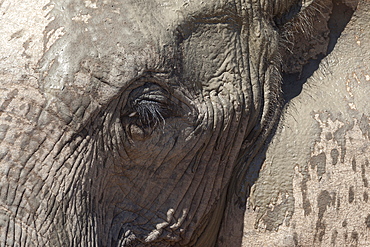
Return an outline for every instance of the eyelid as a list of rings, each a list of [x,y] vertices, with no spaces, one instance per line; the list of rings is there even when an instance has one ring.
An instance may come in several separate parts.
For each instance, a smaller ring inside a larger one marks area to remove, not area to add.
[[[145,72],[135,80],[136,82],[144,85],[146,83],[153,83],[157,84],[167,90],[168,90],[169,86],[169,82],[173,76],[172,77],[172,72],[164,71],[147,71]]]

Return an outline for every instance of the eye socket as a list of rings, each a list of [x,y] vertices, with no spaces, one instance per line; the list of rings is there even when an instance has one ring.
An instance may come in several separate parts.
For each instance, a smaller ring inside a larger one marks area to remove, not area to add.
[[[157,84],[148,82],[142,86],[135,89],[130,93],[127,105],[123,113],[122,112],[122,117],[128,118],[130,123],[134,124],[141,128],[145,130],[152,130],[160,125],[165,125],[165,119],[171,115],[171,106],[169,97],[169,93]]]

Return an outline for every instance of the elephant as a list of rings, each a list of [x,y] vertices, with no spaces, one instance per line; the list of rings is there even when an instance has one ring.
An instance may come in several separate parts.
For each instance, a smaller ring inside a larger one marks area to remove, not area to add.
[[[273,138],[281,138],[279,123],[285,103],[284,76],[304,71],[304,65],[326,53],[330,38],[330,31],[327,24],[333,4],[327,0],[307,1],[280,0],[276,1],[207,1],[185,0],[168,1],[112,0],[63,0],[40,1],[26,0],[19,3],[3,0],[0,4],[2,23],[0,110],[0,240],[1,246],[241,246],[243,239],[243,218],[246,207],[246,198],[256,200],[259,182],[249,179],[251,172],[274,145]],[[354,1],[346,4],[352,11],[357,5]],[[313,26],[317,22],[321,23],[320,29]],[[318,229],[324,223],[318,220]],[[15,19],[16,12],[23,14]]]
[[[347,26],[340,36],[336,45],[328,56],[322,60],[318,68],[303,86],[302,93],[285,105],[279,126],[264,154],[250,165],[251,171],[248,179],[255,181],[252,187],[245,214],[242,246],[369,246],[370,210],[369,195],[370,121],[369,103],[370,81],[370,38],[369,19],[370,5],[368,1],[361,1]],[[253,178],[253,171],[259,171],[258,178]]]

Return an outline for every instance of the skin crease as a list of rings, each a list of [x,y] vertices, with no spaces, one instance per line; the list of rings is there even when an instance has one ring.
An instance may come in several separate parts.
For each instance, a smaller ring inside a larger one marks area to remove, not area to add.
[[[239,181],[247,165],[243,163],[258,152],[278,119],[280,85],[278,44],[280,35],[272,19],[286,12],[293,3],[283,1],[275,6],[266,2],[202,1],[121,1],[105,3],[80,3],[73,1],[54,1],[49,4],[51,20],[45,30],[44,53],[39,63],[39,80],[36,88],[19,88],[5,93],[8,104],[1,119],[9,134],[2,145],[14,145],[13,149],[6,152],[1,161],[4,165],[0,175],[2,183],[7,185],[1,191],[2,209],[2,245],[63,246],[214,246],[228,201],[227,195],[239,193]],[[30,97],[30,112],[38,112],[36,118],[24,119],[17,103]],[[15,136],[23,130],[30,136],[17,141]],[[15,126],[8,117],[15,115],[20,122]],[[63,30],[63,35],[55,39],[55,30]],[[32,91],[35,99],[28,96]]]

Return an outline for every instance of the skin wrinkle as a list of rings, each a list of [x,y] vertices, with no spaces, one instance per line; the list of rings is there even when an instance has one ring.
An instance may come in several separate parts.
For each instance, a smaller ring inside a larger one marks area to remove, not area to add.
[[[200,183],[200,181],[204,180],[205,176],[204,177],[205,172],[203,172],[202,177],[197,181],[199,181],[196,186],[197,190],[197,191],[201,191],[199,195],[192,198],[192,202],[191,205],[198,211],[204,212],[206,206],[201,203],[204,198],[205,200],[205,191],[207,187],[205,184],[206,183]],[[205,222],[205,216],[206,218],[208,217],[207,215],[203,215],[201,219],[197,218],[197,222],[189,222],[188,225],[184,225],[184,227],[191,227],[192,224],[197,224],[200,222]],[[189,233],[185,233],[184,236],[185,240],[187,238],[186,234],[190,234]],[[194,217],[193,215],[192,218]]]
[[[160,163],[157,164],[159,165],[155,167],[153,171],[152,176],[157,175],[159,169],[161,165],[160,164]],[[174,146],[172,143],[170,150],[169,149],[167,153],[166,151],[166,155],[160,160],[166,160],[166,158],[169,153],[174,147]],[[154,159],[153,162],[154,164],[155,162],[162,153],[163,151],[164,153],[164,149],[162,149],[157,155]],[[166,145],[170,145],[168,143],[170,142],[167,142]],[[160,145],[155,145],[158,146]],[[152,166],[151,164],[150,167]]]
[[[114,126],[115,126],[115,131],[117,138],[119,141],[119,146],[123,146],[124,147],[120,148],[117,150],[121,159],[129,159],[128,155],[125,148],[122,144],[124,141],[125,130],[124,132],[123,129],[117,122]]]
[[[197,179],[197,183],[196,180],[193,180],[193,181],[187,189],[184,195],[187,195],[189,192],[192,193],[191,190],[195,185],[198,190],[201,183],[201,179]],[[192,203],[190,204],[194,206],[192,207],[198,208],[198,206],[195,206],[200,204],[200,199],[201,201],[202,196],[198,196],[198,198],[192,198]],[[187,204],[187,202],[183,200],[187,196],[184,196],[181,200],[179,204],[180,205],[184,203]],[[187,228],[191,222],[189,222],[184,224],[183,223],[183,228]],[[197,199],[198,203],[194,203],[194,199]],[[189,215],[188,217],[190,217]]]
[[[185,195],[190,187],[191,180],[188,180],[189,186],[185,187],[188,189],[184,190],[184,193]],[[187,154],[179,163],[182,163],[185,158],[185,157],[189,156],[189,153],[192,153],[190,152],[194,150],[190,150]],[[183,176],[187,173],[184,172],[178,181],[182,181],[183,179],[182,180]],[[186,198],[183,196],[179,196],[179,198]],[[182,200],[181,200],[177,206],[182,203]],[[189,170],[189,167],[187,167],[186,170]],[[173,191],[174,191],[176,187],[175,185]],[[169,193],[170,196],[171,194],[174,195],[173,193]],[[192,148],[195,149],[195,148],[196,147]],[[178,183],[177,181],[176,185]],[[164,204],[160,205],[161,206]]]
[[[208,164],[210,164],[212,159],[213,159],[213,152],[206,152],[206,150],[211,150],[213,149],[211,145],[216,142],[213,140],[217,138],[217,133],[218,135],[221,130],[221,126],[219,125],[214,131],[215,135],[212,135],[211,139],[207,142],[207,144],[204,149],[205,150],[202,154],[200,159],[201,163],[200,162],[201,167],[204,167],[204,172],[202,172],[202,176],[200,179],[201,181],[208,180],[206,181],[210,180],[206,177],[210,175],[209,174],[207,171]],[[208,201],[208,202],[203,204],[204,206],[209,206],[209,201],[210,199],[207,195],[206,199],[207,198],[205,201],[204,192],[203,190],[203,194],[202,193],[201,197],[204,203],[207,199]],[[198,185],[205,186],[205,184],[203,183]],[[195,191],[199,191],[199,186],[198,189]],[[214,171],[215,170],[212,170],[212,174]],[[199,170],[197,172],[199,175]],[[204,209],[201,211],[205,211]],[[218,116],[216,115],[215,114],[216,117],[215,118]],[[210,106],[213,107],[213,106],[214,105]],[[217,112],[217,111],[218,110],[214,111]]]
[[[240,67],[245,68],[245,64],[243,59],[243,55],[240,60],[242,61],[241,66],[238,66],[238,72],[240,73],[241,77],[241,86],[242,92],[248,93],[246,94],[252,96],[250,97],[244,97],[240,98],[238,94],[236,94],[233,90],[231,95],[235,98],[234,102],[240,102],[239,108],[240,108],[238,112],[239,114],[239,120],[238,129],[243,129],[241,128],[240,128],[243,122],[243,117],[241,113],[241,112],[247,110],[245,109],[249,109],[251,110],[244,112],[246,113],[244,117],[244,118],[248,118],[244,121],[250,124],[250,115],[249,113],[253,112],[253,107],[251,107],[252,102],[253,98],[253,94],[251,89],[251,85],[252,84],[248,83],[251,79],[248,72],[248,77],[246,77],[246,73],[242,70],[243,71],[240,71]],[[252,130],[247,127],[244,131],[248,133]],[[248,78],[249,79],[246,83],[244,78]],[[248,87],[244,89],[244,85],[248,85]],[[244,108],[240,106],[245,105],[245,108]],[[247,101],[245,102],[245,98],[247,98]],[[240,46],[242,42],[239,42]],[[238,53],[235,54],[238,55]]]
[[[164,194],[162,193],[165,188],[166,188],[168,187],[164,186],[159,193],[159,195],[160,195]],[[167,199],[171,194],[170,192],[169,195],[168,194]],[[176,168],[175,166],[173,170],[176,170],[177,166]],[[162,203],[160,206],[164,206]],[[167,160],[165,159],[166,157],[162,160]],[[172,149],[171,147],[171,150],[168,151],[171,151]],[[168,154],[169,152],[166,153]],[[162,200],[165,201],[167,200]]]
[[[251,154],[250,152],[250,156],[249,160],[252,160],[257,152],[260,148],[260,147],[263,143],[264,142],[259,141],[261,142],[257,142],[257,146],[258,144],[259,146],[258,148],[254,148],[254,150]],[[240,176],[239,180],[239,184],[241,179],[242,178],[246,175],[244,173],[240,175],[238,176]],[[235,186],[240,188],[241,185],[240,184],[238,185]],[[269,129],[266,131],[265,132],[265,133],[267,132],[268,134]],[[272,126],[271,126],[270,129],[274,127]],[[262,134],[265,135],[266,135],[266,134]],[[264,119],[263,117],[262,119]],[[262,139],[263,141],[263,138]]]
[[[240,121],[238,114],[237,115],[235,110],[231,112],[228,122],[227,128],[223,129],[223,132],[230,134],[229,136],[235,137],[235,134],[239,133],[237,132],[239,131],[234,132],[230,132],[233,130],[233,126],[231,123],[234,121],[240,122],[239,119]],[[223,138],[221,142],[222,143],[226,143],[223,147],[222,150],[224,151],[221,153],[225,154],[223,157],[227,157],[229,153],[230,152],[225,152],[227,148],[228,148],[234,144],[235,144],[235,140],[233,143],[231,140],[227,140],[226,138]],[[224,102],[221,96],[220,99],[222,103]],[[220,151],[221,149],[221,147],[217,150],[215,151]],[[229,142],[231,142],[231,144],[230,145],[226,144]],[[224,158],[222,158],[221,160],[223,163],[224,159]],[[233,138],[233,140],[237,139],[238,138]],[[223,104],[221,105],[227,105],[225,104],[227,103]],[[221,178],[224,179],[224,177]]]
[[[248,108],[246,109],[251,109],[252,114],[253,113],[255,108],[256,109],[260,109],[263,101],[262,100],[262,91],[259,83],[252,83],[252,88],[254,88],[254,90],[252,89],[249,93],[252,99],[255,99],[255,103],[252,105],[253,104],[248,104]],[[253,72],[254,71],[256,71],[255,66],[256,65],[251,62],[253,60],[254,62],[254,59],[249,59],[249,61],[245,64],[248,64],[249,71],[248,76],[250,82],[252,82],[258,80]],[[250,126],[249,124],[250,128],[252,128],[257,124],[256,122],[258,118],[253,118],[249,120]],[[247,133],[253,134],[256,136],[258,136],[253,133],[252,129],[247,129]],[[248,141],[251,141],[250,137],[246,137],[244,142]],[[252,51],[249,49],[250,45],[248,45],[247,47],[249,55]],[[247,30],[249,34],[248,36],[251,36],[250,32],[251,28],[248,28]],[[245,150],[245,144],[244,143],[241,150]],[[250,13],[250,18],[254,17],[253,13]],[[249,19],[249,23],[253,23],[253,19]],[[249,10],[253,12],[253,8]],[[244,83],[243,85],[250,85],[245,83]],[[237,170],[239,166],[236,166],[236,170]],[[246,40],[248,40],[248,44],[250,43],[249,39]],[[242,41],[240,41],[240,44],[242,44]],[[241,56],[243,58],[247,56]],[[255,92],[257,92],[257,95],[255,95]],[[255,64],[259,64],[258,62]],[[249,145],[247,144],[247,146],[251,146]],[[259,59],[259,57],[256,58]],[[242,37],[244,36],[239,36]],[[238,94],[233,94],[236,95]]]
[[[231,147],[234,147],[235,143],[234,141],[234,145],[230,144],[231,145],[225,145],[225,153],[230,154],[228,155],[224,155],[221,160],[221,162],[228,164],[230,163],[229,160],[231,160],[235,159],[236,155],[236,151]],[[229,186],[229,182],[227,181],[225,177],[227,177],[231,176],[232,170],[231,170],[229,171],[228,171],[226,176],[222,178],[222,183],[226,183],[228,187]],[[237,132],[238,134],[237,130],[234,135],[235,136],[237,136]],[[230,127],[229,133],[231,133],[231,129]],[[235,139],[237,139],[236,137]]]
[[[139,192],[142,192],[140,191],[145,191],[146,185],[147,184],[142,183],[144,184],[139,185],[137,184],[133,186],[138,187],[139,187],[138,191],[137,192],[139,193],[135,193],[136,194],[143,194]],[[146,202],[144,200],[148,199],[142,196],[141,199],[143,201],[138,201],[138,204],[142,206],[140,207],[145,207],[142,205]],[[146,171],[142,170],[142,173],[146,173]],[[131,191],[129,192],[131,193]],[[134,193],[132,193],[133,195]]]
[[[247,109],[249,109],[251,114],[255,114],[256,110],[260,108],[260,101],[257,100],[260,98],[260,89],[259,85],[252,84],[253,79],[254,81],[254,76],[255,76],[252,71],[254,71],[254,65],[249,61],[246,62],[248,63],[243,63],[244,66],[248,68],[248,72],[247,73],[243,73],[243,75],[247,74],[247,77],[243,77],[248,79],[247,83],[242,84],[247,85],[251,88],[247,91],[250,98],[248,96],[249,102],[246,102]],[[247,122],[251,123],[248,125],[252,127],[251,128],[256,125],[257,121],[257,119],[256,118],[252,118]],[[243,52],[243,57],[248,57],[250,53],[249,49],[249,41],[245,43],[247,43],[246,51],[245,55]],[[240,46],[242,46],[242,42],[240,42]],[[252,131],[250,128],[248,133]],[[250,35],[249,32],[248,35]]]
[[[83,139],[81,138],[71,150],[67,153],[65,157],[68,157],[72,156],[79,151],[81,154],[81,146],[85,146],[83,144],[87,143],[88,141],[87,139]],[[56,167],[55,172],[56,173],[57,173],[64,167],[66,163],[69,158],[63,158],[58,162],[61,162],[59,166],[56,162],[52,167]]]
[[[213,76],[215,77],[218,77],[225,73],[227,69],[226,69],[229,62],[228,60],[230,54],[236,52],[232,49],[234,49],[234,46],[230,46],[226,48],[224,54],[225,55],[224,59],[220,61],[220,65],[216,66],[219,68]],[[235,37],[232,36],[235,35],[236,37],[237,33],[236,32],[232,32],[232,34],[229,40],[226,40],[226,37],[223,36],[224,41],[227,41],[227,43],[236,43],[231,41],[234,41]],[[220,55],[221,54],[216,54],[216,56]],[[216,59],[216,58],[217,57],[213,58]]]
[[[245,84],[248,85],[248,83],[246,83],[244,78],[245,74],[244,70],[245,66],[243,58],[241,54],[243,53],[241,42],[241,41],[242,29],[239,34],[239,37],[236,38],[236,40],[234,44],[234,48],[236,63],[242,66],[236,66],[236,70],[235,73],[240,75],[240,80],[239,78],[240,84],[237,84],[239,90],[240,90],[243,92],[248,92],[248,94],[250,90],[247,90],[247,88],[243,88],[244,83]],[[246,104],[247,106],[250,105],[246,102],[243,102],[240,104]],[[244,94],[242,98],[244,99],[245,98]],[[234,78],[236,79],[235,76],[234,74]],[[250,89],[249,86],[248,89]],[[230,93],[229,96],[230,98]]]
[[[220,160],[222,160],[222,156],[225,156],[229,153],[219,153],[217,156],[217,152],[215,155],[212,155],[212,163],[219,163]],[[221,181],[217,181],[217,179],[214,179],[213,182],[213,186],[211,186],[212,190],[211,193],[212,195],[214,190],[215,191],[222,190],[220,182]],[[222,115],[221,113],[222,119],[220,123],[220,133],[221,132],[225,132],[223,128],[223,131],[221,128],[224,124],[224,122],[223,115],[224,117],[223,110],[223,105],[221,104],[219,104],[220,108],[218,108],[222,110]],[[221,172],[223,175],[223,171],[227,168],[226,167],[221,165],[222,163],[217,167],[217,169],[216,174],[218,174],[220,173],[220,169],[222,170]],[[218,95],[214,97],[219,101],[216,103],[220,103],[220,99]],[[217,150],[213,149],[212,152],[212,154]],[[222,176],[218,176],[216,175],[216,177],[224,177]],[[216,145],[217,145],[217,140],[215,141]],[[219,135],[218,134],[217,139],[219,138]],[[216,186],[216,184],[219,184],[219,186]],[[226,143],[222,142],[223,145]],[[217,110],[217,106],[216,108]],[[210,163],[209,161],[208,163]],[[220,183],[217,183],[218,182]],[[208,203],[207,204],[208,206]]]
[[[204,184],[199,185],[201,184],[197,185],[200,186],[204,186]],[[206,163],[208,164],[209,163],[209,159]],[[199,186],[197,190],[198,192],[199,190]],[[201,198],[204,198],[204,196],[201,196]],[[208,167],[206,165],[203,167]],[[197,208],[199,209],[199,206],[196,207]],[[200,201],[200,199],[198,204],[199,205]],[[199,180],[203,180],[205,179],[201,179]],[[212,155],[208,156],[211,157],[211,156]],[[204,159],[205,158],[201,159],[204,160]],[[194,203],[191,204],[194,205]],[[205,174],[204,172],[203,174]],[[203,193],[204,195],[204,192]]]
[[[24,193],[25,190],[24,189],[21,197],[19,200],[22,200]],[[20,186],[22,186],[22,184],[17,184],[17,187]],[[17,208],[16,214],[18,214],[18,210]],[[17,204],[15,205],[17,205],[21,204],[19,203]],[[16,189],[17,189],[18,188],[16,188]]]
[[[159,193],[161,192],[159,190],[158,194],[160,195],[156,198],[150,199],[148,197],[148,201],[150,202],[155,205],[156,203],[154,204],[154,202],[158,201],[162,198],[163,198],[164,195]],[[158,206],[148,205],[149,203],[146,204],[146,206],[144,201],[143,204],[144,206],[142,207],[147,209],[149,208],[153,208],[152,212],[153,211],[156,211],[158,208]],[[163,213],[165,212],[160,212]],[[163,202],[163,199],[162,200]]]
[[[266,61],[263,59],[260,60],[258,71],[259,69],[259,74],[263,76],[262,77],[257,79],[260,81],[265,83],[260,83],[264,89],[265,90],[261,90],[261,94],[260,98],[261,102],[265,102],[267,104],[263,104],[264,109],[261,112],[261,117],[265,122],[265,115],[268,111],[270,105],[268,104],[270,103],[269,98],[264,97],[269,91],[268,92],[269,83],[273,83],[269,80],[267,84],[266,82],[267,82],[265,74],[269,73],[268,66],[266,69],[265,64],[267,65]],[[263,52],[261,57],[270,59],[270,55],[268,50],[268,46],[266,43],[270,41],[266,40],[261,42],[261,51]],[[268,100],[267,101],[267,102],[264,101]],[[263,129],[262,127],[261,130]]]
[[[162,201],[164,201],[164,202],[169,200],[171,195],[172,197],[173,195],[173,193],[169,193],[166,199]],[[173,205],[173,208],[176,213],[177,211],[179,204],[181,204],[181,200],[180,203],[177,205]],[[171,230],[176,230],[180,227],[182,226],[181,222],[176,228],[172,228],[172,226],[170,226],[171,228]],[[174,187],[174,189],[170,192],[176,192],[175,189],[176,188],[178,187],[178,182],[177,182]],[[182,175],[179,181],[181,181],[185,173],[182,173]],[[163,203],[158,207],[162,207],[164,203]],[[179,198],[182,198],[181,195],[178,195]],[[181,186],[181,188],[184,188],[184,186]],[[186,187],[189,188],[189,186]],[[174,217],[176,217],[175,214]],[[181,216],[177,217],[180,218],[180,217]]]
[[[116,105],[117,106],[112,108],[114,109],[109,109],[108,114],[105,116],[109,119],[107,125],[107,126],[102,127],[107,129],[103,129],[104,134],[105,132],[106,139],[105,143],[107,143],[108,150],[107,151],[114,155],[115,155],[115,151],[114,146],[115,135],[111,135],[111,132],[112,126],[114,123],[114,119],[116,119],[117,118],[113,115],[117,115],[119,111],[118,110],[118,106]],[[113,113],[113,114],[111,113],[112,111]]]
[[[70,163],[76,163],[78,165],[73,167],[75,168],[82,167],[79,164],[83,161],[83,157],[80,155],[76,157],[76,158],[72,156],[73,157],[71,158],[76,160]],[[81,175],[77,175],[78,173],[82,174],[85,172],[81,169],[73,169],[69,172],[72,176],[77,177],[81,177]],[[67,188],[71,188],[72,186],[71,184],[70,186],[66,186]],[[82,149],[80,153],[84,154],[83,149]],[[69,193],[68,190],[67,190],[65,194],[67,195]],[[77,208],[76,207],[75,211],[78,212]],[[72,205],[77,205],[74,203],[72,203]],[[78,147],[81,148],[81,146]],[[51,193],[50,196],[52,196]],[[51,226],[47,227],[48,228]],[[72,196],[71,198],[73,198]]]
[[[163,160],[169,160],[170,158],[171,157],[167,157],[171,154],[171,152],[174,148],[176,145],[178,141],[178,140],[177,136],[174,140],[173,144],[171,148],[172,149],[168,151],[164,157]]]

